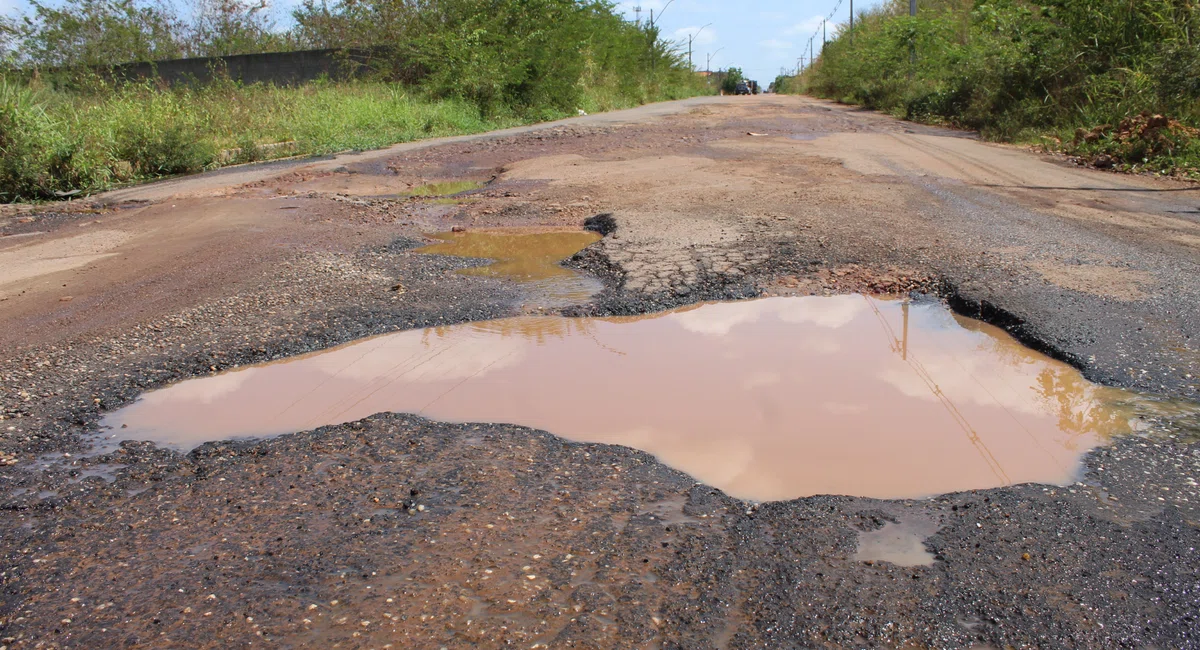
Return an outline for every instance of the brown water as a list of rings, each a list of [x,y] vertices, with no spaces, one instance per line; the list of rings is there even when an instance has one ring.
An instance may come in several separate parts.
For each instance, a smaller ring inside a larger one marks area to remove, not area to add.
[[[561,266],[560,263],[601,238],[598,233],[572,230],[543,232],[476,231],[432,235],[442,242],[421,248],[416,252],[472,258],[494,259],[493,264],[461,270],[463,274],[506,278],[522,283],[540,306],[554,307],[578,303],[588,299],[602,288],[598,280]]]
[[[539,428],[573,440],[627,445],[654,454],[665,463],[736,496],[754,500],[775,500],[829,493],[888,498],[915,497],[1024,482],[1067,483],[1074,479],[1081,455],[1111,435],[1130,431],[1132,412],[1121,404],[1128,394],[1087,383],[1075,369],[1027,349],[996,328],[954,315],[937,303],[913,304],[852,296],[781,298],[704,305],[645,317],[590,319],[525,317],[384,335],[308,356],[188,381],[151,393],[105,419],[116,439],[145,439],[186,447],[217,439],[272,435],[356,420],[382,411],[413,412],[438,420],[513,423]]]
[[[444,182],[432,183],[415,187],[408,192],[408,196],[421,197],[445,197],[485,187],[486,183],[479,181],[446,181]]]

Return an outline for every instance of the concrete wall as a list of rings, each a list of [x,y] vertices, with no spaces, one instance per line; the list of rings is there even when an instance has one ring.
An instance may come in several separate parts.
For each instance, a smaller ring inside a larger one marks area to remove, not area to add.
[[[216,78],[226,78],[248,84],[261,82],[282,85],[294,85],[325,77],[341,79],[358,75],[365,71],[365,65],[380,53],[369,50],[344,50],[327,49],[301,51],[168,60],[153,62],[124,64],[112,67],[112,77],[124,79],[159,79],[169,84],[206,83]]]

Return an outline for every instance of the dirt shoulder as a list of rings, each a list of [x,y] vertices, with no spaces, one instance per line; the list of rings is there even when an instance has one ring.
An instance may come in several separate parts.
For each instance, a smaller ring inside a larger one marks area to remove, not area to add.
[[[520,286],[452,273],[470,262],[412,253],[427,233],[461,228],[568,226],[610,212],[617,228],[570,263],[605,280],[604,293],[567,313],[641,313],[702,300],[862,291],[934,293],[1079,367],[1094,381],[1191,401],[1200,394],[1200,227],[1198,186],[1104,173],[843,107],[793,97],[713,98],[484,137],[426,144],[328,161],[150,186],[88,206],[7,216],[0,226],[0,441],[3,516],[0,641],[9,647],[226,647],[254,642],[271,646],[704,648],[900,646],[1193,647],[1195,635],[1200,458],[1195,420],[1165,412],[1148,437],[1122,440],[1088,456],[1085,480],[1066,489],[1027,485],[906,502],[824,497],[758,505],[736,501],[628,448],[567,443],[549,434],[501,425],[448,425],[395,414],[265,441],[210,443],[187,455],[132,442],[107,456],[84,458],[99,416],[171,381],[315,350],[376,333],[519,313]],[[924,544],[938,559],[930,568],[855,561],[858,535],[916,519],[941,526]],[[415,186],[445,180],[479,180],[487,185],[453,203],[404,196]]]

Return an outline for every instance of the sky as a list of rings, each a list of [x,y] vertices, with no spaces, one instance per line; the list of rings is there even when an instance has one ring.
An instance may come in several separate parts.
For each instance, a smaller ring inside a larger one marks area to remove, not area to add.
[[[783,70],[795,70],[801,56],[808,57],[809,38],[815,34],[812,51],[817,52],[821,42],[820,30],[823,19],[832,16],[827,28],[831,37],[837,25],[848,22],[849,0],[826,0],[618,0],[618,7],[631,21],[638,17],[637,7],[641,7],[640,19],[649,20],[651,8],[664,37],[678,42],[683,52],[687,51],[688,36],[692,34],[693,64],[697,70],[741,67],[748,78],[756,80],[765,86]],[[0,0],[0,14],[11,15],[19,14],[28,6],[25,0]],[[297,0],[274,0],[275,10],[284,15]],[[857,0],[855,8],[856,12],[878,4],[882,0]]]
[[[817,35],[812,42],[814,55],[818,53],[821,43],[820,29],[823,20],[832,17],[826,27],[830,39],[838,25],[849,21],[849,0],[822,0],[621,0],[617,6],[631,19],[637,18],[636,7],[642,7],[641,20],[648,20],[650,8],[655,10],[655,20],[665,37],[681,42],[683,51],[687,51],[688,36],[692,34],[693,64],[697,70],[708,69],[708,56],[712,55],[711,70],[740,67],[748,78],[757,80],[765,87],[783,70],[794,71],[801,56],[808,57],[810,36]],[[880,4],[882,0],[856,0],[855,12]]]

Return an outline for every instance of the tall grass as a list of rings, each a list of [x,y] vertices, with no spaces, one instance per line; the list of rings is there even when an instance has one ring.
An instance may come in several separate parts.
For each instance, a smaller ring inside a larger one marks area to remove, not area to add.
[[[75,192],[91,193],[125,183],[266,158],[376,148],[423,138],[472,133],[570,115],[576,111],[541,108],[535,111],[498,110],[485,117],[476,103],[452,97],[434,98],[413,87],[378,81],[319,82],[299,87],[221,83],[200,87],[161,88],[147,83],[68,91],[0,80],[0,201],[45,199]],[[659,84],[630,93],[610,86],[583,89],[580,108],[589,112],[628,107],[648,101],[699,94],[704,88],[683,84]],[[278,142],[285,146],[263,148]]]
[[[80,93],[0,81],[0,148],[5,154],[0,165],[0,200],[13,201],[46,198],[74,191],[91,192],[125,182],[196,171],[230,163],[270,156],[327,153],[341,150],[374,148],[424,137],[476,132],[521,121],[517,117],[484,119],[475,105],[455,99],[429,100],[400,85],[375,82],[318,83],[294,89],[263,85],[244,86],[228,83],[196,88],[161,89],[150,85],[132,85]],[[260,146],[283,142],[291,143],[263,154]]]
[[[0,55],[0,201],[39,199],[266,157],[371,148],[424,137],[475,132],[496,127],[617,108],[711,92],[653,25],[627,22],[607,0],[304,0],[293,11],[295,26],[285,33],[273,33],[260,4],[235,0],[199,0],[200,13],[180,14],[177,4],[145,0],[65,0],[52,6],[35,1],[27,21],[0,24],[0,49],[10,35],[12,53]],[[369,48],[380,54],[362,71],[370,80],[316,83],[293,89],[219,82],[201,87],[161,88],[152,84],[108,84],[105,66],[160,57],[167,53],[231,53],[269,50],[281,47]]]
[[[1189,127],[1200,126],[1200,4],[1192,0],[1051,0],[1035,3],[1022,0],[921,0],[918,16],[907,16],[907,2],[895,0],[857,17],[852,35],[843,30],[826,46],[816,65],[784,87],[887,111],[903,118],[951,124],[976,129],[991,139],[1026,140],[1046,136],[1070,150],[1105,151],[1131,166],[1156,164],[1136,157],[1145,147],[1126,148],[1121,135],[1138,125],[1135,115],[1161,113],[1177,120],[1148,134],[1165,146],[1159,159],[1168,169],[1200,162],[1200,148],[1192,140]],[[1085,147],[1074,131],[1107,125]]]

